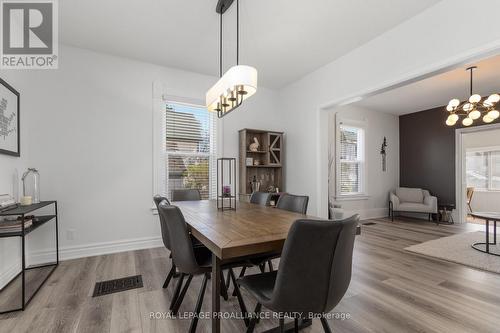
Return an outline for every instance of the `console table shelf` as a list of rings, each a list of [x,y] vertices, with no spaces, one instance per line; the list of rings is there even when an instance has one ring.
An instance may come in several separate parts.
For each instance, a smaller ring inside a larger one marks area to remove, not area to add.
[[[24,310],[32,299],[45,283],[59,264],[58,216],[57,201],[44,201],[39,203],[26,206],[20,206],[0,212],[0,217],[11,216],[17,216],[21,218],[19,221],[21,227],[19,231],[0,231],[0,238],[18,237],[21,241],[21,262],[21,271],[8,282],[0,291],[0,314]],[[52,261],[37,265],[26,266],[26,236],[32,233],[40,227],[52,221],[54,222],[55,232],[55,261]],[[55,214],[41,215],[32,214],[42,208],[52,206]],[[24,224],[28,219],[32,219],[32,225],[24,228]],[[20,295],[18,303],[15,295],[18,288]],[[4,293],[11,297],[1,297]],[[17,305],[11,305],[15,300]],[[31,215],[35,216],[33,218],[29,217]],[[26,286],[29,281],[30,285]]]

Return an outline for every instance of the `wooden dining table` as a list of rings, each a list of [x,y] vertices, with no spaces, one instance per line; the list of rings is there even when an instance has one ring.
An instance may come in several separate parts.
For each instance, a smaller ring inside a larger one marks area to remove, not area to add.
[[[272,252],[278,252],[282,249],[290,228],[294,221],[298,219],[320,219],[315,217],[265,206],[238,201],[236,210],[218,210],[216,200],[203,200],[201,201],[181,201],[172,203],[180,208],[188,225],[190,226],[192,234],[212,252],[212,314],[211,322],[212,332],[217,333],[221,331],[220,313],[221,263],[228,260]]]

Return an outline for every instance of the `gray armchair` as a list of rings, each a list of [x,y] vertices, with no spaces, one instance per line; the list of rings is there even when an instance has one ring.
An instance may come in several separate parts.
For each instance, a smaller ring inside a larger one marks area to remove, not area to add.
[[[389,196],[389,216],[394,222],[394,212],[407,212],[428,214],[429,221],[432,219],[432,214],[437,214],[438,209],[437,202],[437,197],[430,195],[429,191],[417,188],[398,187],[394,193],[391,192]]]

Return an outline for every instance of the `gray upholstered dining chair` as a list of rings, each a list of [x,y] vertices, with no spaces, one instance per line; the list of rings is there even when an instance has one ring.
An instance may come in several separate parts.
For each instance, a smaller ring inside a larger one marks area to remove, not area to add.
[[[166,249],[170,251],[170,258],[172,259],[171,249],[169,237],[168,230],[166,226],[166,221],[163,220],[164,217],[159,213],[159,205],[163,202],[168,205],[171,204],[168,198],[158,195],[153,196],[153,200],[157,208],[160,221],[160,225],[162,236],[163,243]],[[171,268],[168,274],[163,285],[163,288],[168,288],[170,281],[174,278],[178,277],[179,275],[176,270],[176,266],[174,261],[172,260],[171,265]],[[194,247],[198,248],[199,247],[205,247],[204,245],[191,235],[190,234],[191,241]],[[227,299],[227,292],[224,288],[223,293],[224,298]],[[172,305],[175,301],[175,299],[172,299]]]
[[[253,192],[250,198],[250,203],[262,205],[266,206],[269,205],[271,194],[266,192]]]
[[[172,195],[171,197],[172,201],[194,201],[201,200],[201,195],[199,190],[197,189],[176,189],[172,190]]]
[[[159,212],[159,205],[163,202],[168,205],[170,205],[169,200],[165,197],[156,194],[153,198],[155,204],[158,211],[160,221],[160,225],[162,236],[163,243],[166,249],[170,251],[171,250],[169,238],[167,229],[164,222],[162,222],[163,217]],[[169,272],[163,285],[163,288],[167,288],[170,282],[173,277],[177,277],[176,267],[172,259],[171,268]],[[172,256],[170,253],[170,259]]]
[[[303,214],[306,214],[307,210],[309,197],[307,196],[302,196],[287,194],[283,194],[278,200],[276,207],[282,209]]]
[[[192,280],[195,275],[204,275],[193,318],[188,332],[195,332],[204,297],[207,281],[210,277],[211,272],[212,254],[207,248],[196,248],[192,244],[187,224],[181,211],[177,206],[167,204],[164,201],[159,204],[159,213],[163,217],[162,222],[167,229],[170,236],[170,242],[173,259],[181,275],[178,281],[174,295],[175,302],[171,309],[173,314],[177,314],[187,291]],[[236,286],[236,278],[232,269],[247,264],[244,262],[236,262],[232,261],[231,263],[222,263],[221,269],[229,269],[231,278]],[[241,310],[245,317],[245,323],[248,324],[248,320],[246,317],[247,311],[242,297],[238,287],[237,290],[237,295]],[[183,287],[184,277],[188,278]]]
[[[353,248],[356,229],[359,219],[359,215],[355,215],[342,221],[320,220],[309,220],[303,219],[295,221],[290,230],[283,249],[280,265],[277,271],[248,276],[238,279],[238,284],[245,289],[257,300],[256,313],[260,312],[262,306],[279,313],[308,313],[322,315],[333,310],[343,297],[350,283],[351,277]],[[326,333],[332,332],[325,317],[321,316],[321,322]],[[253,332],[258,316],[253,316],[249,326],[247,332]],[[295,330],[298,330],[298,318],[295,318]],[[283,331],[284,321],[280,318],[280,325]]]

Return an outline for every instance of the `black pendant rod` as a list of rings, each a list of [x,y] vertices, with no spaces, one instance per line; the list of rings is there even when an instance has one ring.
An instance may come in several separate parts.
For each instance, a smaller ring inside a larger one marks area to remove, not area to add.
[[[223,40],[223,14],[221,11],[220,16],[220,42],[219,40],[220,47],[220,51],[219,58],[220,62],[219,71],[219,77],[222,77],[222,68],[223,58],[222,60],[223,54],[223,44],[222,46]]]
[[[470,96],[474,95],[473,94],[473,72],[476,68],[477,70],[477,66],[470,66],[472,67],[468,67],[466,70],[470,71]]]

